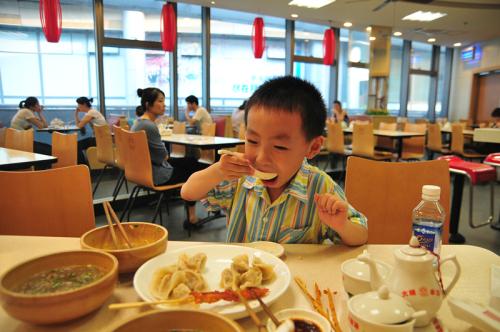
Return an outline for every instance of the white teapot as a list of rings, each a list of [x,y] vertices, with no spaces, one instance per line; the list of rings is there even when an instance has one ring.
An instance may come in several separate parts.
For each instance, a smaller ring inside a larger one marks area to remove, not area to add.
[[[425,310],[427,313],[417,319],[415,326],[420,327],[428,325],[439,309],[445,295],[449,293],[456,283],[460,275],[461,269],[455,255],[451,255],[445,258],[440,261],[441,266],[447,262],[452,262],[456,268],[455,273],[452,280],[448,286],[444,288],[444,295],[436,274],[436,269],[433,265],[435,256],[420,246],[416,237],[412,236],[409,245],[398,248],[394,252],[396,263],[390,275],[385,280],[381,277],[374,260],[369,255],[363,254],[359,255],[358,259],[369,264],[370,270],[370,282],[372,290],[377,290],[381,285],[386,284],[390,291],[400,295],[406,299],[416,311]]]

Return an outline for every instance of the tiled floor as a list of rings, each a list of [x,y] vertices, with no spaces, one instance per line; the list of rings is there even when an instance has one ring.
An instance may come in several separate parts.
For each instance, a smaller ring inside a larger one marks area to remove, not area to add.
[[[194,231],[190,238],[182,226],[182,222],[186,218],[182,201],[178,199],[170,202],[170,215],[167,215],[164,208],[163,218],[169,232],[169,239],[173,240],[194,241],[224,242],[226,237],[225,218],[221,218],[203,226],[200,230]],[[469,194],[467,182],[464,189],[460,221],[459,232],[466,237],[466,244],[479,246],[500,254],[500,232],[492,229],[488,226],[475,229],[470,228],[468,224],[468,200]],[[474,220],[478,221],[486,219],[489,213],[489,185],[481,185],[475,187]],[[112,173],[106,175],[96,194],[96,201],[111,195],[115,182],[116,174]],[[131,219],[138,221],[151,220],[155,208],[146,202],[134,209]],[[500,186],[497,182],[495,190],[496,194],[495,209],[495,220],[498,220],[498,216],[500,209]],[[202,218],[208,214],[199,202],[197,205],[197,215]],[[106,223],[105,216],[99,213],[96,217],[96,223],[99,225]],[[126,197],[124,187],[122,190],[123,197]],[[95,210],[99,212],[100,208]]]

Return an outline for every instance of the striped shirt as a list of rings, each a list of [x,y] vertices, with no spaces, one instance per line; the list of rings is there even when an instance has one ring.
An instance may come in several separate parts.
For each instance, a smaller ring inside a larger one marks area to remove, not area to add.
[[[309,165],[305,159],[303,164],[288,186],[276,200],[271,203],[268,193],[260,179],[252,176],[248,176],[233,180],[222,182],[207,194],[207,198],[202,201],[209,210],[223,209],[228,217],[227,223],[228,229],[226,242],[248,242],[265,240],[281,243],[320,243],[327,239],[334,241],[339,238],[335,231],[320,221],[314,201],[314,193],[336,193],[341,199],[345,200],[345,195],[341,187],[334,182],[327,174],[316,167]],[[349,204],[348,215],[348,221],[367,227],[367,219]]]

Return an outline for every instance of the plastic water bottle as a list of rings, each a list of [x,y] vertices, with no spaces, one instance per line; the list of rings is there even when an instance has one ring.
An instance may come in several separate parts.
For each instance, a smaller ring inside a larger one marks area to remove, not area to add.
[[[422,188],[422,200],[413,211],[412,215],[413,227],[413,233],[418,239],[420,244],[436,254],[440,253],[442,238],[442,228],[445,217],[445,213],[443,208],[439,202],[440,196],[440,187],[431,185],[424,185]]]

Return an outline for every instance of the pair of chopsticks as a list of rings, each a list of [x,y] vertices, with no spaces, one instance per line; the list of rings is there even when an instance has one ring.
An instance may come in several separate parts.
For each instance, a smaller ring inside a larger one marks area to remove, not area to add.
[[[177,305],[187,303],[194,302],[193,296],[188,296],[178,299],[174,299],[154,301],[149,302],[145,301],[136,302],[118,303],[110,304],[107,309],[114,310],[127,309],[136,308],[140,308],[145,306],[160,305]]]
[[[252,309],[245,298],[240,291],[235,292],[238,294],[240,300],[244,305],[246,309],[254,323],[257,327],[259,331],[267,331],[266,327],[256,314]],[[258,301],[264,311],[274,323],[277,328],[280,324],[280,321],[274,315],[268,306],[264,303],[260,297],[256,295],[250,290],[250,291]]]
[[[111,205],[108,201],[103,202],[103,206],[106,216],[107,221],[111,234],[112,239],[114,244],[117,249],[119,249],[119,244],[117,236],[115,232],[113,221],[118,227],[118,229],[125,241],[127,248],[132,248],[132,245],[125,230],[116,214]]]

